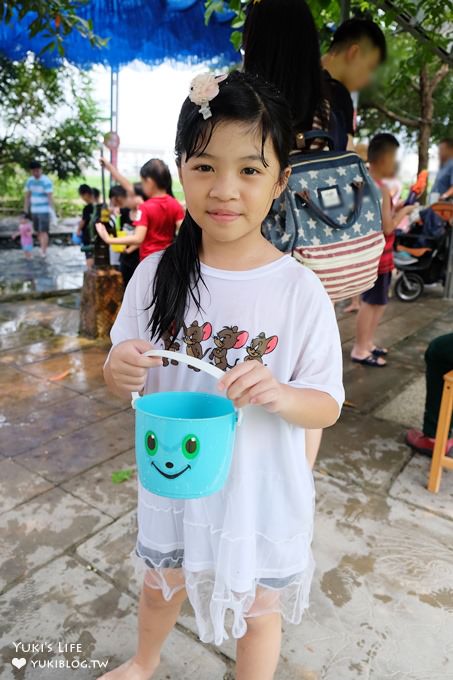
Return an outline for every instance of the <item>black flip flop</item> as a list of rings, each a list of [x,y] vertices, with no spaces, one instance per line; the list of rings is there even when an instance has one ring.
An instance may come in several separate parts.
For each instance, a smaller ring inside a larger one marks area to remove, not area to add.
[[[388,355],[388,350],[382,348],[376,347],[370,353],[376,357],[384,357]]]
[[[351,361],[362,365],[372,367],[383,368],[388,364],[382,364],[378,363],[378,359],[379,357],[372,354],[369,355],[369,356],[363,359],[359,359],[357,358],[351,357]]]

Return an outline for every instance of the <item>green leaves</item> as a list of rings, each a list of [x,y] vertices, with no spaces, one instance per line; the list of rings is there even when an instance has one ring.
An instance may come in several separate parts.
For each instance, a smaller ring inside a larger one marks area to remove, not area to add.
[[[246,8],[254,0],[205,0],[205,23],[208,24],[214,12],[221,12],[233,11],[234,15],[230,23],[233,30],[230,39],[235,49],[239,51],[242,45],[242,31],[238,29],[242,29],[244,25],[246,17]]]
[[[220,12],[224,11],[226,3],[222,0],[206,0],[205,5],[205,24],[208,25],[211,18],[214,12]]]
[[[20,21],[25,18],[28,13],[32,13],[35,17],[28,27],[28,37],[32,38],[41,33],[48,41],[39,53],[57,50],[60,56],[64,58],[64,37],[68,36],[72,31],[76,31],[90,42],[93,47],[103,48],[108,41],[95,34],[92,19],[87,20],[77,15],[76,9],[82,5],[87,4],[90,0],[0,0],[0,21],[6,24],[11,23],[17,15]]]
[[[119,484],[130,479],[134,474],[134,470],[132,469],[123,469],[125,470],[121,470],[113,472],[111,478],[113,483],[115,484]]]
[[[47,68],[38,59],[31,56],[22,62],[12,62],[0,55],[0,187],[11,173],[17,172],[18,166],[26,167],[33,158],[40,158],[48,173],[55,173],[60,180],[80,175],[81,168],[91,164],[93,153],[97,150],[101,120],[98,109],[92,95],[90,79],[74,67],[67,65],[58,69]]]

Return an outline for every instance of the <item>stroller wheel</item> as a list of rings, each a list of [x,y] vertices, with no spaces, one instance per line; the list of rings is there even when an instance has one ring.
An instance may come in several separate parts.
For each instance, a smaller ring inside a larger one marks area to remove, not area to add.
[[[400,301],[407,302],[412,302],[418,299],[424,291],[424,283],[422,279],[419,275],[414,273],[404,272],[397,280],[395,286],[395,294]]]

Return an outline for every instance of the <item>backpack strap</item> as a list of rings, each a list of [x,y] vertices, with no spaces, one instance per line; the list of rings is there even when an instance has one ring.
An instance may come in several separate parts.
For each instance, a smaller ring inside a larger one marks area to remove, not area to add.
[[[303,150],[310,151],[310,148],[313,141],[321,139],[325,141],[331,151],[335,149],[335,142],[331,134],[321,129],[314,129],[304,133],[296,133],[296,146],[298,150]]]
[[[310,211],[320,220],[329,226],[334,229],[339,229],[343,230],[351,227],[356,221],[361,212],[362,208],[363,197],[365,189],[365,182],[352,182],[351,185],[354,193],[355,203],[354,209],[346,223],[342,225],[335,221],[329,216],[311,200],[310,193],[308,190],[301,191],[294,194],[302,201],[302,206],[307,208]]]

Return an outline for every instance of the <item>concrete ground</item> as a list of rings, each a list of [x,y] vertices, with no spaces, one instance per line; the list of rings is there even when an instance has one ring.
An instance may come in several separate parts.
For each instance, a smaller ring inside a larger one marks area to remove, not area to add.
[[[13,678],[71,680],[96,678],[101,674],[100,663],[112,668],[134,653],[138,586],[128,556],[134,544],[135,524],[136,476],[114,485],[111,473],[134,468],[132,409],[108,393],[101,378],[106,346],[75,337],[78,324],[77,295],[38,301],[0,304],[0,618],[1,680]],[[317,521],[314,548],[317,565],[309,609],[299,627],[286,626],[277,680],[451,680],[453,676],[453,473],[445,472],[438,496],[426,491],[429,460],[412,454],[402,441],[406,426],[420,426],[424,400],[423,353],[429,340],[453,328],[453,306],[445,302],[437,290],[429,290],[419,302],[405,305],[392,300],[379,331],[379,342],[391,348],[388,368],[381,370],[352,365],[348,359],[355,318],[338,312],[345,353],[345,383],[349,404],[336,427],[326,431],[316,471]],[[232,680],[234,676],[234,648],[230,641],[219,650],[197,642],[193,617],[188,605],[166,646],[157,680]]]

